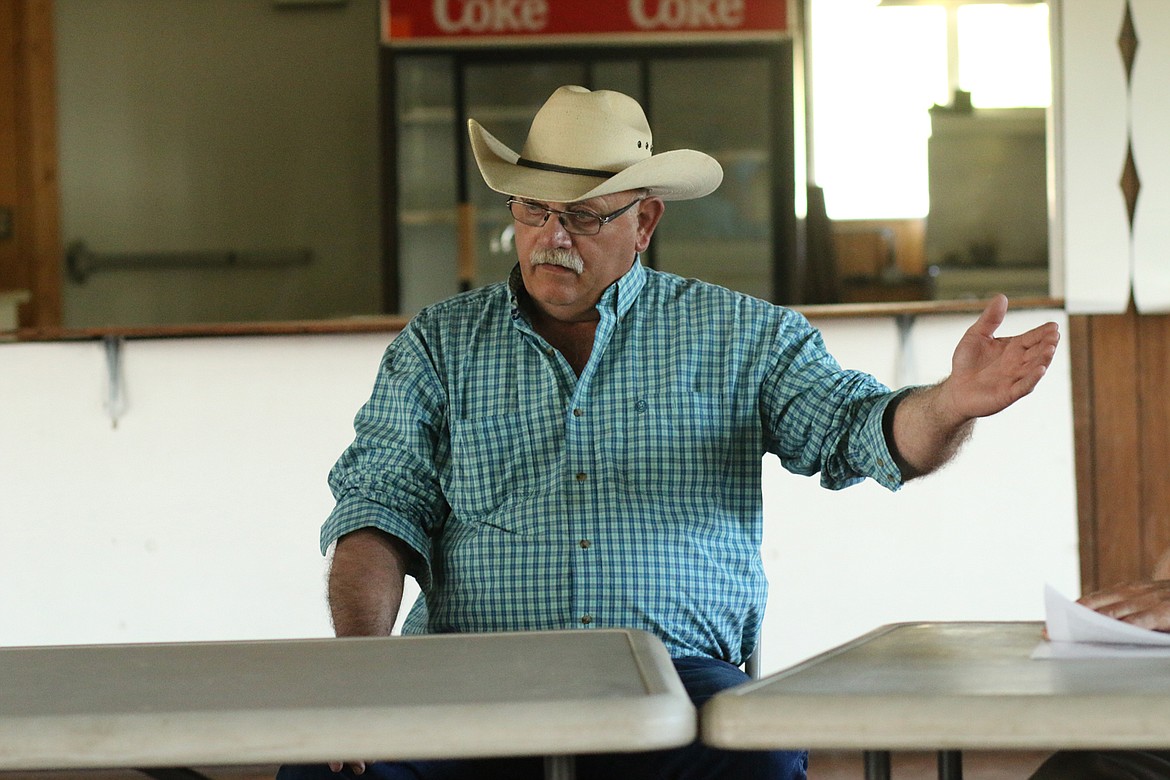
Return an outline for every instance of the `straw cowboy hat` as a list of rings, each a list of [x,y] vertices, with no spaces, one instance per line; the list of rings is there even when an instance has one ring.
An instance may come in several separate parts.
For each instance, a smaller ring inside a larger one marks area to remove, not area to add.
[[[486,184],[495,191],[513,196],[549,202],[572,203],[622,191],[644,188],[664,200],[684,200],[706,196],[720,185],[723,174],[720,164],[706,153],[685,149],[652,154],[652,135],[642,107],[633,99],[617,91],[592,91],[576,85],[559,87],[535,115],[522,151],[518,155],[472,119],[467,122],[473,153]]]

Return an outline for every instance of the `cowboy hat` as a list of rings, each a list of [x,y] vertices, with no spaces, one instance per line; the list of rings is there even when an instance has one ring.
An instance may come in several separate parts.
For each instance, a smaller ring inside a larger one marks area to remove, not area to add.
[[[646,188],[649,194],[667,200],[683,200],[701,197],[718,188],[724,172],[717,161],[705,153],[687,149],[652,154],[652,135],[643,110],[635,100],[619,92],[603,90],[592,91],[578,86],[563,86],[557,89],[535,115],[522,150],[518,155],[472,119],[467,122],[475,160],[488,187],[503,194],[548,202],[573,203],[621,191]]]

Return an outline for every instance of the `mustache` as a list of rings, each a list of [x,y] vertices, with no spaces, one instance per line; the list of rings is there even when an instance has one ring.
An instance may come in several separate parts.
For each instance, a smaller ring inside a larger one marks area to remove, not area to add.
[[[570,249],[562,248],[547,248],[535,250],[530,257],[530,264],[534,267],[541,264],[548,264],[563,267],[573,271],[579,275],[583,272],[584,268],[582,259],[578,253]]]

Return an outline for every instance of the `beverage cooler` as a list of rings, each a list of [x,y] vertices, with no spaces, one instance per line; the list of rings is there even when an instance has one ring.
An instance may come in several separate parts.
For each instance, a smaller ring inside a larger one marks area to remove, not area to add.
[[[518,152],[535,112],[559,85],[618,90],[636,98],[646,110],[658,152],[687,147],[707,152],[722,164],[725,175],[720,189],[702,200],[671,202],[642,261],[653,268],[713,282],[775,302],[800,303],[794,191],[794,45],[787,29],[786,0],[421,0],[383,0],[381,63],[383,107],[385,310],[408,314],[456,292],[504,280],[515,262],[511,219],[502,196],[484,186],[470,150],[466,127],[470,117]]]

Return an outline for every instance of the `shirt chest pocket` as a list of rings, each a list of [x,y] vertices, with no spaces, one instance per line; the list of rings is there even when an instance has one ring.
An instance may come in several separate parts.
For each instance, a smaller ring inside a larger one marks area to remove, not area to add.
[[[447,500],[457,515],[510,530],[523,531],[524,522],[517,513],[509,511],[510,505],[541,490],[550,477],[549,472],[555,469],[555,458],[547,452],[547,445],[540,443],[535,424],[516,412],[454,421],[451,426],[452,446],[449,479],[445,489]]]
[[[701,493],[709,495],[717,489],[728,466],[729,451],[728,438],[732,433],[728,418],[728,401],[718,394],[696,393],[666,393],[633,398],[625,412],[616,419],[610,440],[616,469],[616,479],[629,490],[663,496]]]

